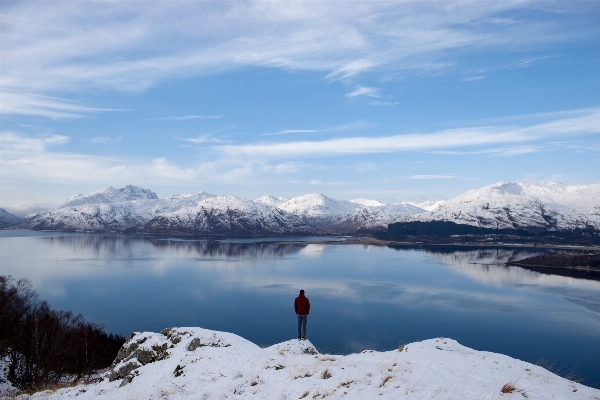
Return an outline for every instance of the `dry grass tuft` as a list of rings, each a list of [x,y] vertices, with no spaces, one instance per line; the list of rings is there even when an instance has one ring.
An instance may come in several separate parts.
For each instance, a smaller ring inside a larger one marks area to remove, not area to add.
[[[391,379],[392,379],[392,376],[389,375],[385,377],[382,382],[380,386],[378,387],[384,387],[387,382]]]
[[[253,381],[250,383],[250,386],[256,386],[258,383],[259,382]]]
[[[404,350],[405,350],[405,345],[401,345],[398,347],[398,351],[401,352]]]
[[[516,390],[515,386],[511,383],[506,383],[501,389],[501,393],[511,393],[515,391]]]
[[[308,396],[309,395],[309,391],[305,391],[299,399],[302,399]]]
[[[327,370],[329,369],[325,369],[322,374],[321,377],[323,379],[328,379],[332,377],[331,373]]]

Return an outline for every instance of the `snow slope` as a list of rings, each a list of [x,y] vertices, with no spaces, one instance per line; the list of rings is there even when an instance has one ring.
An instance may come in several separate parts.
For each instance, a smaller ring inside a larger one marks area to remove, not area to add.
[[[408,344],[400,349],[384,352],[368,351],[344,356],[319,354],[309,341],[290,340],[264,349],[234,334],[197,328],[164,329],[160,334],[148,332],[134,334],[122,347],[111,369],[99,383],[37,393],[31,399],[204,399],[247,398],[282,399],[344,398],[365,399],[525,399],[600,399],[600,391],[562,378],[540,367],[499,354],[476,351],[461,345],[454,340],[441,338]],[[513,384],[513,393],[500,393],[505,384]]]
[[[257,202],[263,204],[270,205],[278,207],[282,204],[288,201],[289,201],[289,199],[284,197],[277,197],[270,195],[264,195],[254,200]]]
[[[206,234],[213,233],[240,235],[282,235],[295,234],[299,235],[310,234],[318,234],[317,230],[307,224],[300,218],[274,206],[231,196],[214,196],[201,201],[191,207],[185,207],[176,211],[165,213],[150,220],[146,225],[145,231],[159,233],[189,233]]]
[[[385,230],[390,223],[408,220],[410,216],[423,213],[423,209],[408,205],[387,205],[376,200],[360,198],[350,201],[336,200],[321,194],[312,193],[293,198],[278,206],[283,209],[302,218],[309,224],[326,231],[338,233],[353,233],[360,230]]]
[[[386,230],[388,225],[395,222],[401,222],[408,221],[413,215],[417,215],[423,213],[423,209],[409,205],[404,204],[392,205],[387,205],[383,204],[380,206],[366,206],[347,216],[340,219],[333,224],[334,229],[344,232],[354,232],[364,230],[372,231],[379,230]]]
[[[356,198],[358,199],[353,199],[349,201],[352,203],[359,204],[365,206],[374,207],[385,206],[385,204],[375,200],[363,198]]]
[[[402,204],[406,204],[414,206],[423,209],[427,211],[432,211],[442,204],[443,204],[444,200],[439,200],[441,201],[434,201],[414,202],[406,202]]]
[[[0,208],[0,228],[6,228],[11,227],[23,222],[25,219],[21,217],[12,214],[7,211],[3,208]]]
[[[448,221],[490,228],[534,228],[546,230],[567,230],[590,227],[600,229],[600,184],[576,186],[557,183],[501,182],[481,188],[469,191],[454,198],[440,203],[430,212],[412,218],[418,221]]]

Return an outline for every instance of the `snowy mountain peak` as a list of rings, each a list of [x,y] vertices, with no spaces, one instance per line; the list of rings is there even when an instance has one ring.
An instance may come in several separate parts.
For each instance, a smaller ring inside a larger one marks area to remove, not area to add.
[[[352,203],[359,204],[364,206],[375,207],[385,206],[387,204],[375,200],[363,198],[356,198],[358,199],[353,199],[349,201]]]
[[[207,193],[207,192],[200,191],[196,194],[179,194],[170,196],[168,199],[173,200],[178,200],[197,201],[201,201],[207,199],[207,198],[216,197],[215,195]]]
[[[255,199],[256,202],[277,207],[279,207],[284,203],[288,201],[289,201],[289,199],[281,196],[278,197],[270,195],[265,195]]]
[[[144,199],[158,199],[157,194],[148,189],[145,189],[131,185],[128,185],[120,189],[115,189],[110,186],[104,188],[88,194],[80,194],[67,198],[63,204],[58,207],[69,207],[78,206],[86,204],[116,203],[120,202]]]
[[[324,218],[337,217],[351,213],[356,211],[363,206],[346,201],[333,199],[322,194],[314,193],[310,193],[305,195],[296,197],[280,205],[280,208],[297,215],[307,218]]]

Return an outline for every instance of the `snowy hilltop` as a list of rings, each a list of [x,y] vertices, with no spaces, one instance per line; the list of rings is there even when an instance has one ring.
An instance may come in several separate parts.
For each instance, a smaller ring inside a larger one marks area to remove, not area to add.
[[[432,208],[427,213],[414,217],[414,221],[449,221],[457,223],[497,229],[573,230],[579,228],[591,228],[600,229],[600,184],[575,186],[557,183],[502,182],[469,191],[452,199],[431,204]]]
[[[162,234],[284,235],[352,234],[385,231],[390,223],[416,221],[446,221],[494,229],[522,229],[535,231],[546,230],[600,229],[600,184],[577,186],[552,183],[502,182],[464,193],[450,200],[387,204],[373,199],[337,200],[322,194],[312,193],[288,199],[269,195],[250,200],[232,196],[217,196],[203,192],[175,195],[162,200],[152,191],[129,185],[120,189],[109,187],[87,194],[72,196],[56,208],[30,217],[25,221],[0,209],[0,223],[6,222],[3,227],[13,226],[41,230],[109,232],[136,232]]]
[[[541,367],[502,355],[474,350],[463,346],[453,340],[441,338],[412,343],[391,351],[381,352],[366,350],[360,353],[343,356],[320,354],[309,341],[290,340],[267,348],[262,348],[234,334],[197,328],[164,329],[160,334],[147,332],[134,334],[122,347],[110,370],[106,371],[98,383],[83,384],[54,391],[40,392],[24,398],[40,399],[186,399],[265,398],[300,399],[326,398],[442,399],[511,399],[600,399],[600,391],[562,378]]]

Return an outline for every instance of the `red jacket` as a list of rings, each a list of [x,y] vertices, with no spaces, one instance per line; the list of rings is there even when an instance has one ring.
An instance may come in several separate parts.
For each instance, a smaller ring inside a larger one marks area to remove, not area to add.
[[[310,308],[310,304],[309,300],[304,294],[300,294],[295,300],[294,305],[294,307],[296,314],[301,315],[305,315],[309,314]]]

